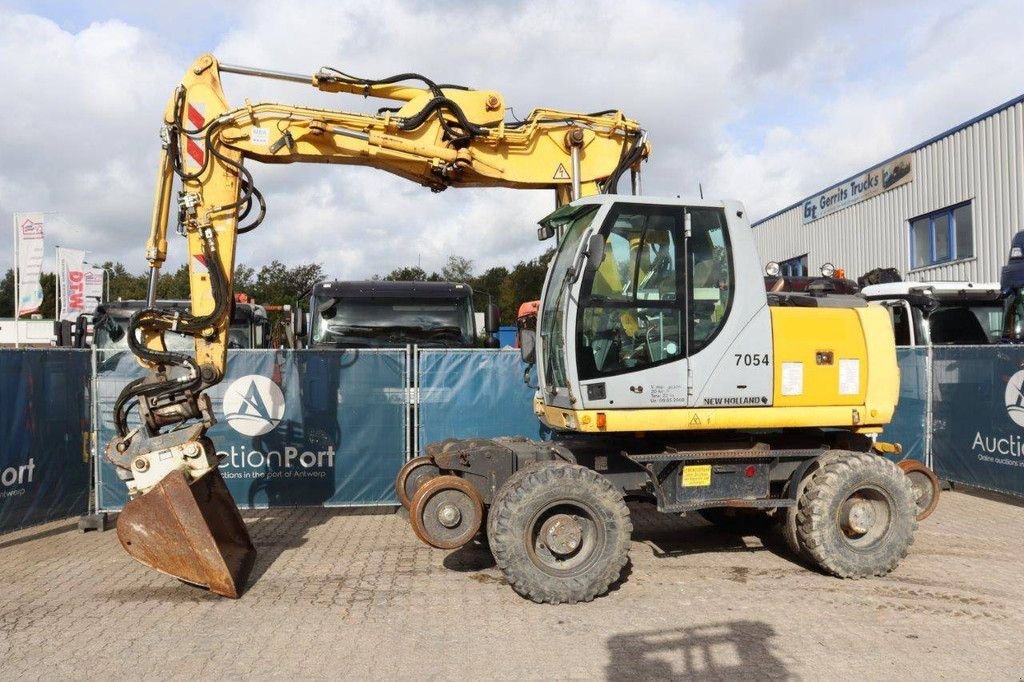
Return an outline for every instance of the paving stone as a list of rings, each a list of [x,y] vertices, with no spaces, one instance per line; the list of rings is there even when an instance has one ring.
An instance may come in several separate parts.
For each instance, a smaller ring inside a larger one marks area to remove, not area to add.
[[[417,541],[402,516],[337,510],[277,509],[244,513],[259,554],[253,584],[240,601],[230,601],[182,584],[129,560],[112,532],[79,534],[73,522],[58,522],[0,536],[0,679],[338,679],[671,679],[691,676],[706,679],[1022,678],[1024,671],[1020,649],[1023,626],[1024,508],[955,492],[945,494],[936,513],[921,525],[909,558],[886,578],[844,582],[812,571],[795,561],[774,529],[747,536],[724,534],[697,517],[666,517],[646,505],[632,505],[635,529],[630,565],[623,580],[607,595],[585,605],[539,606],[517,596],[506,584],[484,545],[475,545],[451,552],[430,549]]]

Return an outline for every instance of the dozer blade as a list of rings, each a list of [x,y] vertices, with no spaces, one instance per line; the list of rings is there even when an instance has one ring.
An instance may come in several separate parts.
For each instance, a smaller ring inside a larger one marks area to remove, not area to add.
[[[256,552],[241,516],[217,468],[213,469],[189,484],[184,473],[175,471],[166,476],[148,492],[128,502],[117,520],[117,535],[124,549],[136,560],[161,572],[229,598],[238,598],[243,590],[255,560]]]

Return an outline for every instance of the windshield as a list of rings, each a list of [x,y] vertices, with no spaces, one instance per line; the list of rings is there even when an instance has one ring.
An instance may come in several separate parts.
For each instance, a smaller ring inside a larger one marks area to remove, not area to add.
[[[428,339],[453,339],[466,344],[472,341],[474,327],[472,301],[468,298],[437,298],[421,299],[380,297],[361,299],[343,299],[319,295],[314,300],[312,339],[313,344],[329,344],[357,337],[369,338],[385,334],[389,336],[399,335],[411,342]]]
[[[989,304],[952,305],[944,304],[929,315],[928,322],[932,344],[965,345],[985,345],[999,342],[1003,332],[1003,319],[1004,311],[1002,305],[997,302]],[[1008,312],[1008,324],[1013,325],[1010,321],[1015,316],[1012,307]]]
[[[551,266],[548,289],[544,292],[542,314],[542,327],[541,332],[545,379],[548,385],[567,387],[567,378],[565,368],[564,318],[566,299],[566,291],[570,284],[566,275],[572,265],[578,247],[584,233],[590,225],[600,206],[588,206],[582,208],[566,227],[557,253]]]

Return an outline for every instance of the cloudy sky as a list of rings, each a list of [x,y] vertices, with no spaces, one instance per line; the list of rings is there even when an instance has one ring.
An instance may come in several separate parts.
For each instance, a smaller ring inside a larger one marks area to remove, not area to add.
[[[1024,59],[1019,48],[1024,5],[1020,0],[900,2],[806,0],[573,2],[561,0],[443,3],[420,0],[305,0],[300,5],[262,0],[141,3],[134,0],[0,1],[0,73],[4,73],[0,133],[0,212],[48,210],[46,270],[51,270],[53,245],[87,249],[90,261],[119,260],[135,271],[143,271],[163,106],[180,76],[197,55],[210,50],[225,62],[308,74],[327,64],[369,78],[416,70],[437,80],[501,91],[519,116],[538,106],[584,111],[618,107],[647,127],[655,150],[643,176],[646,194],[694,195],[700,182],[706,196],[740,198],[756,219],[1024,92]],[[290,264],[318,261],[336,278],[360,278],[418,262],[428,271],[441,268],[449,253],[471,258],[478,270],[534,257],[543,250],[534,237],[534,222],[554,204],[550,193],[503,190],[450,190],[440,195],[373,169],[258,165],[251,168],[269,203],[268,219],[258,230],[240,238],[238,261],[257,267],[275,257]],[[377,104],[349,96],[327,95],[302,86],[225,76],[227,98],[234,104],[265,99],[365,111]],[[171,240],[171,266],[182,262],[183,241]],[[0,267],[9,267],[12,248],[3,237]]]

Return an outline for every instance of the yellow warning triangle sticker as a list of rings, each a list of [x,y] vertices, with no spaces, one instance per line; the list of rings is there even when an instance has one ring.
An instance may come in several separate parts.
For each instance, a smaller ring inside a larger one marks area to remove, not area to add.
[[[689,425],[701,425],[701,421],[699,415],[695,413],[691,419],[689,423],[691,424]]]
[[[570,180],[571,177],[562,163],[560,163],[553,176],[553,179],[558,180]]]

